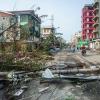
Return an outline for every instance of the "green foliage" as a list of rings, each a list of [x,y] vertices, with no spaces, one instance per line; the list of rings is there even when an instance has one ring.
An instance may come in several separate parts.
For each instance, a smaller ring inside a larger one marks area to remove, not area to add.
[[[13,54],[8,54],[6,53],[5,55],[1,55],[3,58],[2,57],[3,61],[0,66],[0,70],[3,71],[17,70],[20,71],[20,70],[33,71],[39,70],[43,67],[41,66],[44,66],[46,61],[48,60],[52,60],[54,59],[50,56],[47,56],[49,55],[45,52],[37,50],[33,50],[32,52],[27,52],[23,54],[23,53],[17,55]]]
[[[65,100],[76,100],[74,96],[70,95],[72,96],[68,96]]]
[[[52,34],[51,34],[45,39],[43,39],[42,44],[43,48],[45,51],[49,51],[52,46],[53,46],[55,42],[55,38],[57,38]]]

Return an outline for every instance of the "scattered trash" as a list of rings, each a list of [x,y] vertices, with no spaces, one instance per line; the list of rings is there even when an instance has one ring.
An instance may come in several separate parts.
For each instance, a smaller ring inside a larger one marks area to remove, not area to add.
[[[27,89],[29,87],[25,85],[24,85],[20,88],[23,89]]]
[[[33,79],[31,78],[26,78],[25,77],[24,82],[29,82]]]
[[[41,88],[39,91],[40,93],[45,91],[49,89],[49,87],[44,87],[46,88]]]
[[[81,88],[81,86],[80,85],[76,85],[77,88]]]
[[[50,70],[50,69],[47,68],[42,74],[42,77],[45,78],[54,78],[54,76]]]
[[[84,76],[84,74],[78,73],[80,74],[76,74],[76,76]]]
[[[14,96],[20,96],[24,91],[25,90],[21,89],[15,93]]]
[[[90,66],[91,70],[92,69],[98,68],[95,66]]]
[[[14,71],[10,71],[12,72],[9,72],[7,76],[9,79],[13,79],[14,75]]]

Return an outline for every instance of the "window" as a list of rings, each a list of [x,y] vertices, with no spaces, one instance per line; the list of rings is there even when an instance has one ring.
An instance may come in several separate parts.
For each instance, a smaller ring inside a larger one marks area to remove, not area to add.
[[[89,24],[87,24],[87,29],[89,26]]]
[[[87,16],[89,16],[89,13],[87,11]]]
[[[21,15],[20,18],[20,22],[28,22],[28,16],[26,15]]]
[[[89,18],[87,18],[87,23],[89,20]]]
[[[89,33],[89,30],[87,30],[87,33]]]
[[[45,33],[46,32],[44,28],[43,32]]]

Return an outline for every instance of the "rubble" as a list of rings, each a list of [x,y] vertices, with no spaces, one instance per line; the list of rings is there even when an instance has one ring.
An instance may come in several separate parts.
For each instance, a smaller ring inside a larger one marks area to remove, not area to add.
[[[91,100],[100,100],[100,81],[98,81],[94,82],[84,83],[81,87],[82,90],[84,95],[88,96],[90,99]]]

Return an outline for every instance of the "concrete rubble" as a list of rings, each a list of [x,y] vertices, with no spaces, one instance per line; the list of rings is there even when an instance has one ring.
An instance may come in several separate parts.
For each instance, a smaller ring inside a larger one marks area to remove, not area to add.
[[[16,97],[16,100],[52,100],[64,100],[68,99],[77,100],[99,100],[100,89],[99,89],[100,84],[99,81],[100,77],[97,71],[98,69],[99,71],[98,66],[92,65],[90,63],[90,68],[89,66],[89,62],[86,62],[84,59],[80,58],[83,60],[79,60],[79,57],[76,57],[76,55],[71,55],[73,54],[68,55],[64,52],[65,53],[58,53],[56,57],[55,56],[56,62],[57,63],[52,63],[51,65],[47,65],[41,72],[43,73],[41,77],[38,77],[34,79],[29,77],[21,79],[21,83],[20,86],[21,86],[17,92],[14,92],[14,94],[20,95]],[[84,81],[85,82],[81,81],[81,83],[79,80],[83,79],[81,78],[85,79],[90,80],[88,79],[93,79],[93,80],[88,82]],[[87,71],[91,71],[91,73],[84,73],[82,72],[83,70],[87,72]],[[71,73],[71,69],[72,70],[77,71],[76,73]],[[52,79],[56,79],[55,81],[51,81]],[[77,79],[78,80],[74,81],[71,80],[75,80],[76,77]],[[96,73],[92,73],[94,72],[95,69],[96,71]],[[1,98],[2,93],[0,93],[1,95],[0,94]],[[5,99],[3,100],[7,100],[9,99]],[[24,76],[26,76],[25,73]],[[30,81],[28,80],[29,78],[30,80]],[[47,81],[48,79],[50,81]],[[68,72],[70,73],[65,73]],[[41,81],[42,78],[42,83]],[[29,81],[24,81],[27,80]],[[68,71],[69,69],[70,71]],[[47,80],[45,80],[46,78]],[[61,59],[62,58],[64,59]]]

